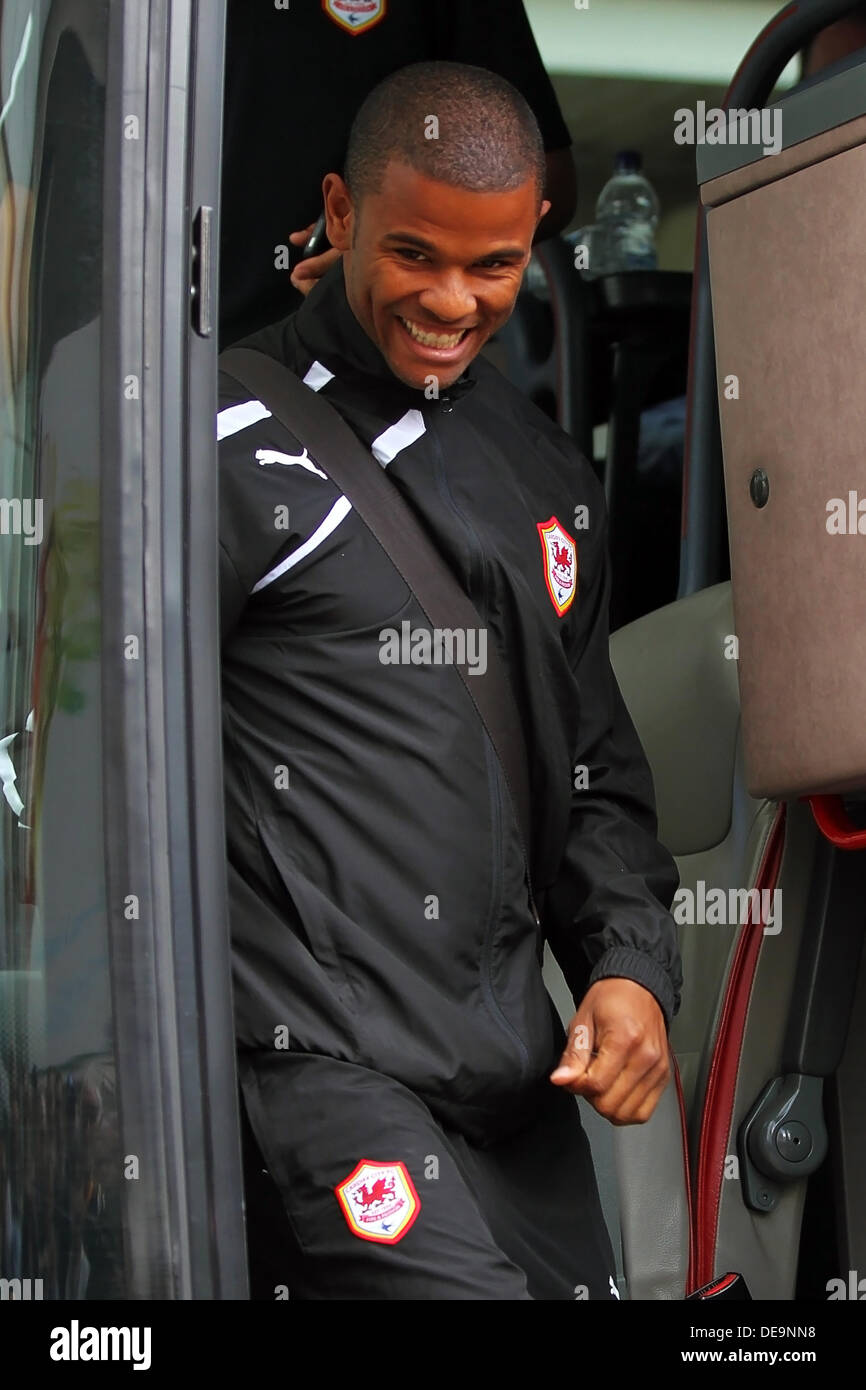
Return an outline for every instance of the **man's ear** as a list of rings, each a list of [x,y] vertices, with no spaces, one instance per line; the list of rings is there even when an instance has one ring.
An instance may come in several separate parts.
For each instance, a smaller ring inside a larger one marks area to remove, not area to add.
[[[550,201],[546,199],[542,201],[536,222],[536,227],[537,227],[550,209],[552,205]]]
[[[330,173],[324,177],[322,188],[326,221],[326,232],[331,246],[341,251],[349,250],[351,246],[353,225],[355,216],[354,206],[347,186],[342,178],[337,173]]]

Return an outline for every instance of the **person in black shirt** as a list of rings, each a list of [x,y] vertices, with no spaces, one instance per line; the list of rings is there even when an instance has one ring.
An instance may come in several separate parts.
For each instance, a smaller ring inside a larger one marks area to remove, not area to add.
[[[417,60],[450,59],[485,67],[508,79],[528,101],[540,128],[546,154],[546,197],[552,205],[540,228],[539,236],[551,235],[569,223],[577,199],[570,138],[520,0],[439,0],[425,4],[407,0],[304,0],[277,9],[272,0],[228,0],[221,215],[220,344],[222,348],[292,312],[303,301],[299,281],[292,280],[311,226],[321,214],[323,176],[342,167],[350,124],[365,97],[385,76]],[[303,270],[317,277],[328,265],[309,262]]]
[[[544,205],[544,145],[527,102],[500,76],[463,64],[434,61],[397,71],[367,97],[353,124],[344,172],[324,178],[329,240],[342,253],[294,314],[247,339],[244,346],[285,365],[339,414],[400,492],[480,616],[474,635],[507,664],[532,769],[528,839],[524,840],[506,776],[458,673],[436,659],[393,656],[392,635],[426,632],[423,609],[308,437],[233,374],[245,361],[223,356],[218,422],[220,485],[220,603],[227,839],[238,1071],[247,1123],[247,1215],[278,1195],[275,1212],[247,1226],[263,1232],[276,1287],[300,1299],[618,1299],[613,1258],[574,1093],[616,1125],[646,1122],[670,1076],[667,1033],[683,980],[670,904],[678,881],[675,861],[658,840],[651,774],[609,662],[609,569],[603,488],[572,440],[483,359],[482,348],[512,311]],[[564,973],[576,1007],[566,1039],[542,975],[545,938]],[[435,105],[440,138],[422,133]],[[527,865],[544,903],[529,895]]]

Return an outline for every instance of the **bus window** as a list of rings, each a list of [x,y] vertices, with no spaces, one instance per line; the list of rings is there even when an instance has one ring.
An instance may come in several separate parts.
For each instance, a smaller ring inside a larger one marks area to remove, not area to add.
[[[104,868],[101,735],[102,669],[100,633],[100,374],[104,106],[108,0],[86,4],[12,2],[0,7],[0,515],[0,879],[0,1293],[5,1298],[83,1299],[123,1297],[120,1208],[122,1169],[117,1113]]]

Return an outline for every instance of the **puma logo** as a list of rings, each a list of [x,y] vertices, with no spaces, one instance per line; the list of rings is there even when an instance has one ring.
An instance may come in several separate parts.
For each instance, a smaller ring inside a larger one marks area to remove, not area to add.
[[[327,480],[327,475],[311,460],[305,447],[301,455],[292,455],[269,449],[258,449],[255,456],[261,465],[276,463],[287,465],[298,465],[310,471]]]

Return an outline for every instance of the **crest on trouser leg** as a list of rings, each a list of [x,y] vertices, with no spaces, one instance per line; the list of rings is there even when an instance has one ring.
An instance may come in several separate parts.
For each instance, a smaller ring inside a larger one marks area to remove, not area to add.
[[[359,1237],[376,1242],[391,1244],[397,1243],[412,1226],[420,1210],[420,1200],[407,1169],[402,1162],[380,1163],[362,1159],[351,1174],[336,1187],[335,1192],[350,1230]]]

